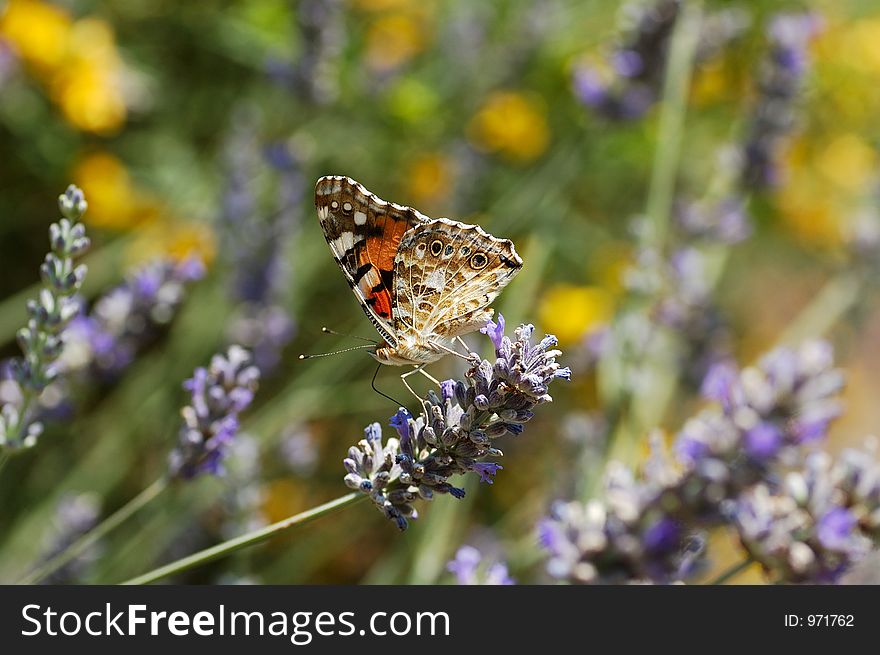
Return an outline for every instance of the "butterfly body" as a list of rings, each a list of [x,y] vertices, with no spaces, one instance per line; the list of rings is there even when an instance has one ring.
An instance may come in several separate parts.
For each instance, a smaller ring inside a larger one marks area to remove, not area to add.
[[[323,232],[336,260],[364,311],[385,341],[370,353],[380,363],[394,365],[420,365],[435,362],[453,349],[453,338],[475,331],[484,325],[494,312],[488,306],[519,271],[523,264],[510,240],[494,238],[479,227],[444,218],[432,219],[411,208],[384,201],[350,178],[343,176],[327,176],[317,180],[315,202]]]

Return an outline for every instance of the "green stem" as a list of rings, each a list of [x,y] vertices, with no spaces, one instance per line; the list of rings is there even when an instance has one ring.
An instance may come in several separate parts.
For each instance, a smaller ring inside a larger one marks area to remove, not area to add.
[[[645,230],[642,239],[644,246],[652,246],[662,253],[665,248],[675,193],[676,180],[679,168],[687,111],[687,103],[699,34],[702,0],[685,0],[672,35],[661,100],[657,142],[647,196],[646,211],[650,224],[650,229]],[[637,416],[643,400],[633,399],[621,408],[609,440],[610,457],[629,461],[639,433]],[[630,355],[626,353],[616,353],[621,359],[620,369],[627,366]],[[586,484],[583,493],[591,493]],[[639,361],[639,365],[651,364]]]
[[[292,527],[304,524],[365,499],[367,495],[357,492],[353,492],[329,502],[260,529],[245,534],[175,561],[122,583],[126,585],[140,585],[147,584],[210,562],[252,545],[260,543]]]
[[[813,299],[788,326],[779,339],[779,343],[793,344],[810,337],[815,337],[825,334],[848,312],[852,309],[861,297],[863,282],[858,272],[848,271],[832,277],[820,290]]]
[[[51,558],[19,581],[19,584],[34,584],[56,571],[85,552],[89,547],[125,521],[159,495],[168,485],[168,478],[161,477],[126,504],[94,528],[83,535],[62,552]]]
[[[0,471],[1,473],[10,457],[9,453],[3,449],[0,453]]]
[[[707,584],[712,585],[719,585],[724,584],[744,571],[756,561],[752,557],[747,557],[746,559],[728,568]]]
[[[672,36],[661,102],[658,133],[658,142],[653,163],[646,210],[652,226],[648,237],[661,251],[665,243],[674,198],[675,186],[682,146],[688,95],[700,30],[701,4],[699,0],[685,1]]]

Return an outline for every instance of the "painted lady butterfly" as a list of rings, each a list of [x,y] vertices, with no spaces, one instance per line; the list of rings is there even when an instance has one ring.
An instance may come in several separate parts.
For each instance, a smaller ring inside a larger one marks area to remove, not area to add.
[[[411,208],[384,201],[350,178],[343,176],[327,176],[319,179],[316,186],[315,202],[322,229],[336,260],[363,309],[385,341],[369,353],[382,364],[424,366],[450,353],[458,354],[453,348],[453,339],[483,327],[494,312],[488,306],[521,269],[523,263],[510,240],[494,238],[479,227],[444,218],[432,219]]]

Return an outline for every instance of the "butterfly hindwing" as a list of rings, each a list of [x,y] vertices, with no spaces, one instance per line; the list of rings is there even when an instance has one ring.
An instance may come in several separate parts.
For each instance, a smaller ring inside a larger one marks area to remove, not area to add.
[[[436,336],[446,340],[475,330],[483,326],[492,313],[488,306],[523,266],[510,240],[495,238],[476,226],[440,218],[416,226],[404,235],[395,258],[394,287],[395,308],[393,326],[398,335],[409,333],[426,340]]]
[[[319,179],[316,185],[315,203],[324,234],[337,262],[366,314],[389,345],[395,348],[397,340],[393,323],[395,258],[404,234],[412,228],[426,223],[429,219],[413,209],[382,200],[350,178],[343,176],[327,176]]]

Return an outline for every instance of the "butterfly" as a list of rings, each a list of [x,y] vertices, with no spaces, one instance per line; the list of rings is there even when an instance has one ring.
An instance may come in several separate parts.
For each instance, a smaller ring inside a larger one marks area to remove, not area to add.
[[[315,203],[322,230],[336,261],[364,311],[384,340],[369,352],[381,364],[421,367],[455,351],[453,340],[483,327],[494,313],[488,306],[521,269],[523,263],[510,240],[496,238],[477,226],[443,218],[430,218],[411,208],[382,200],[351,178],[344,176],[324,176],[316,182]]]

